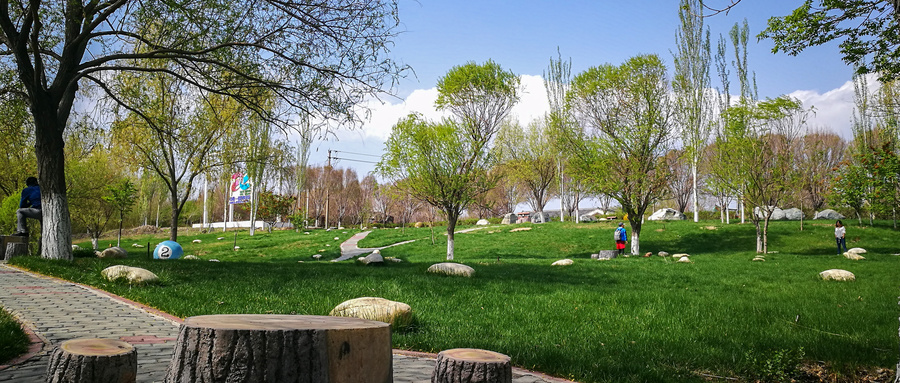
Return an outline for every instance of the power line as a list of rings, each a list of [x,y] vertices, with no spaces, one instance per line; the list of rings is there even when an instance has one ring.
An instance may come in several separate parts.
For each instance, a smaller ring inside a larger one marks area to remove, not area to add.
[[[350,152],[344,151],[334,150],[332,151],[337,152],[349,154],[364,156],[380,158],[382,156],[367,154]]]
[[[333,156],[330,158],[337,160],[343,160],[357,162],[374,164],[378,164],[378,162],[369,161],[353,159],[345,158],[333,157]]]

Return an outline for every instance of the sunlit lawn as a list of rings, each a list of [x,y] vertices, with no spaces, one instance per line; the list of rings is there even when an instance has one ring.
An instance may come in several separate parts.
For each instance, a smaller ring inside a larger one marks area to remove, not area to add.
[[[186,253],[199,255],[204,261],[154,261],[146,259],[147,248],[127,247],[132,257],[121,261],[79,257],[74,263],[54,262],[33,258],[16,258],[14,264],[98,287],[182,317],[218,313],[287,313],[324,315],[344,300],[364,296],[378,296],[411,304],[418,320],[415,329],[393,334],[394,347],[434,352],[455,347],[484,348],[508,354],[516,365],[586,382],[703,381],[701,373],[740,378],[754,374],[750,356],[760,359],[781,350],[794,352],[802,348],[807,361],[826,361],[834,370],[851,376],[857,367],[892,367],[897,363],[898,291],[897,276],[900,266],[898,233],[884,224],[868,228],[848,227],[848,246],[867,248],[866,261],[851,261],[836,255],[831,222],[807,222],[802,232],[798,222],[776,222],[771,229],[770,250],[765,262],[753,262],[755,243],[753,226],[710,222],[647,223],[641,236],[642,252],[689,252],[693,264],[675,263],[672,258],[622,258],[604,262],[590,260],[590,253],[611,248],[612,223],[493,226],[456,236],[456,260],[478,270],[471,279],[428,275],[425,268],[444,259],[446,250],[445,227],[435,227],[436,244],[432,245],[430,229],[376,229],[359,246],[375,247],[414,238],[415,242],[381,251],[405,261],[380,267],[328,262],[339,255],[339,244],[357,230],[259,233],[253,237],[239,231],[234,252],[234,232],[181,236]],[[98,272],[108,265],[123,263],[143,267],[159,274],[163,283],[147,286],[132,286],[102,281]],[[856,273],[856,282],[826,282],[817,278],[820,271],[838,267]],[[550,263],[565,257],[576,261],[571,267],[550,267]],[[164,238],[143,237],[122,243],[154,244]],[[511,228],[528,226],[530,231],[510,233]],[[312,254],[324,255],[316,262]]]

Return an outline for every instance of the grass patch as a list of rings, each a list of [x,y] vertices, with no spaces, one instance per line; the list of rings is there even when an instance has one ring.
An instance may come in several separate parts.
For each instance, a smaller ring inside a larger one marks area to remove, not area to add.
[[[28,337],[14,317],[5,310],[0,307],[0,364],[3,364],[20,355],[26,352],[30,341]]]
[[[353,297],[374,296],[411,304],[418,321],[411,331],[393,333],[393,347],[434,352],[457,347],[485,348],[510,355],[514,364],[583,382],[704,382],[699,372],[742,378],[789,375],[798,349],[805,361],[822,361],[848,377],[859,367],[893,368],[897,360],[897,296],[896,271],[900,265],[898,233],[884,224],[864,228],[848,227],[848,246],[868,249],[865,261],[851,261],[836,255],[832,226],[807,226],[802,232],[796,222],[775,222],[770,229],[770,251],[765,262],[751,262],[755,247],[754,226],[708,222],[647,223],[641,238],[641,252],[690,253],[694,264],[676,264],[672,258],[622,258],[604,262],[590,260],[590,254],[611,247],[612,222],[495,226],[456,235],[456,261],[476,268],[473,279],[426,275],[427,266],[444,260],[446,248],[445,228],[435,228],[437,243],[432,247],[429,228],[378,229],[361,242],[359,247],[374,247],[415,238],[416,242],[383,250],[382,255],[405,260],[379,267],[327,262],[339,255],[339,243],[358,231],[273,232],[249,237],[243,231],[238,234],[239,251],[232,251],[234,233],[212,233],[180,238],[186,253],[222,262],[148,260],[137,248],[128,260],[75,259],[72,263],[23,257],[12,260],[19,266],[97,287],[181,317],[206,314],[257,313],[325,315],[338,304]],[[148,268],[162,278],[157,286],[138,286],[102,281],[98,271],[116,263]],[[830,268],[848,269],[858,276],[855,282],[824,282],[817,273]],[[571,267],[550,267],[549,263],[566,257],[576,261]],[[531,231],[509,232],[512,228],[530,226]],[[320,262],[310,258],[315,253],[324,254]]]

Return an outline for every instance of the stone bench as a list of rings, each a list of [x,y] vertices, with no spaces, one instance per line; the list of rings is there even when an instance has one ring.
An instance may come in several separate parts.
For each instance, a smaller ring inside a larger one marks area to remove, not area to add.
[[[16,236],[11,235],[7,236],[0,236],[0,260],[7,260],[16,256],[28,255],[28,236]]]
[[[165,381],[170,383],[203,381],[210,382],[228,381],[269,382],[301,381],[339,383],[386,383],[392,381],[392,359],[390,326],[386,323],[356,318],[323,316],[234,314],[230,315],[212,315],[189,317],[183,322],[167,372]]]

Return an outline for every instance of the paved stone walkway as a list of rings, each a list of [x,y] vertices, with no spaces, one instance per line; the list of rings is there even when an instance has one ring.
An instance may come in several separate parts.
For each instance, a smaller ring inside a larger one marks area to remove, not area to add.
[[[88,337],[121,339],[135,346],[138,353],[138,382],[162,382],[173,350],[180,323],[180,319],[102,291],[50,277],[42,276],[20,270],[0,263],[0,305],[17,317],[44,343],[43,347],[38,347],[25,360],[13,361],[12,366],[0,366],[0,382],[31,383],[45,381],[46,365],[53,347],[68,339]],[[410,383],[429,382],[434,363],[434,355],[395,350],[393,357],[394,383]],[[538,383],[566,381],[515,368],[513,383]]]
[[[370,253],[375,250],[381,250],[387,248],[414,242],[416,240],[410,240],[401,242],[386,246],[374,248],[359,248],[357,243],[373,231],[366,231],[355,234],[340,245],[341,251],[341,256],[331,261],[336,262],[352,259],[366,253]]]

